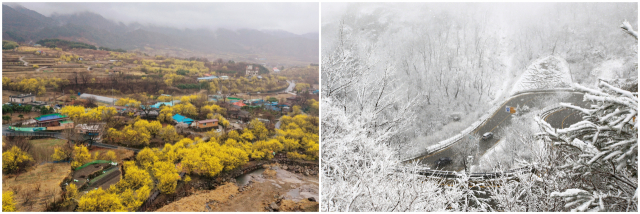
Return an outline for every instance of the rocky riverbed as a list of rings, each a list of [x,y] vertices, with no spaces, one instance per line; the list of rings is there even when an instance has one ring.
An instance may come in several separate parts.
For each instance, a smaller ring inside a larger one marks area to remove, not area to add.
[[[238,177],[239,182],[234,178],[229,179],[225,184],[219,186],[212,190],[198,190],[191,195],[180,199],[164,206],[156,211],[163,211],[167,212],[176,211],[192,211],[229,212],[242,211],[246,212],[257,211],[308,211],[317,212],[319,209],[319,189],[318,166],[311,164],[273,163],[271,164],[262,165],[262,168]]]

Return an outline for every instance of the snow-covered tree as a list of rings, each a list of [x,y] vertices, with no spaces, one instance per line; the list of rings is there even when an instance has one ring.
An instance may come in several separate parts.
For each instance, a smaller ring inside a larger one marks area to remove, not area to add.
[[[540,118],[535,118],[544,131],[544,135],[548,141],[552,141],[557,146],[570,148],[564,155],[564,160],[560,168],[564,170],[567,178],[578,182],[566,189],[551,193],[552,197],[562,198],[565,202],[565,208],[575,211],[624,211],[637,210],[637,185],[638,181],[637,172],[638,164],[637,160],[638,152],[638,124],[636,120],[638,108],[638,102],[637,93],[626,91],[601,81],[598,90],[588,88],[575,84],[574,89],[585,93],[584,99],[592,103],[589,109],[566,103],[560,105],[582,112],[584,120],[563,129],[555,129]]]
[[[415,173],[418,168],[416,164],[411,164],[407,167],[402,166],[395,151],[389,146],[390,142],[398,139],[398,134],[415,121],[414,108],[420,96],[397,96],[407,94],[392,78],[395,70],[393,65],[370,59],[364,60],[360,57],[357,47],[341,34],[341,39],[334,51],[323,56],[323,62],[322,136],[323,148],[321,153],[322,165],[321,171],[323,189],[322,211],[439,211],[452,210],[464,211],[485,210],[488,206],[477,198],[469,186],[468,179],[449,181],[438,179],[429,179]]]

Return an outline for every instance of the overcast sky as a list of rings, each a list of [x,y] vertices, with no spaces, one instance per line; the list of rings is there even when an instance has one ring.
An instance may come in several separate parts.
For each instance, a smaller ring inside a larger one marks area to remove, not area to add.
[[[264,30],[279,29],[299,34],[319,31],[319,3],[264,3],[260,2],[246,3],[104,3],[100,2],[92,3],[47,3],[27,2],[18,4],[47,16],[55,13],[65,14],[89,11],[99,14],[108,19],[128,24],[133,22],[181,28],[207,28],[211,29],[222,28],[232,29],[245,28]]]

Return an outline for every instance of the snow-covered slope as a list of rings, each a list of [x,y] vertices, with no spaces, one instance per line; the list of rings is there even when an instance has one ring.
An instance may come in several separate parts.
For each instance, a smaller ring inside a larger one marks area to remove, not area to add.
[[[624,68],[625,59],[619,58],[617,59],[613,59],[602,62],[598,67],[594,68],[591,72],[591,74],[599,79],[614,79],[623,78],[621,74]],[[597,80],[594,84],[595,87],[597,87]]]
[[[523,91],[560,88],[571,88],[572,80],[568,63],[562,58],[555,56],[546,56],[548,57],[541,58],[533,62],[527,69],[514,86],[511,92],[513,94]]]

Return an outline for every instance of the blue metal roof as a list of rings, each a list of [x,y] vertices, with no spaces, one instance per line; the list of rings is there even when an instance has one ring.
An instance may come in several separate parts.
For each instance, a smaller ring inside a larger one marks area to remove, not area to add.
[[[179,114],[177,114],[173,116],[173,120],[174,120],[179,123],[180,122],[182,122],[190,125],[190,124],[195,121],[194,120],[181,115]]]
[[[163,103],[166,106],[172,106],[174,105],[170,102],[159,102],[153,105],[151,105],[151,108],[160,108],[160,107]]]

